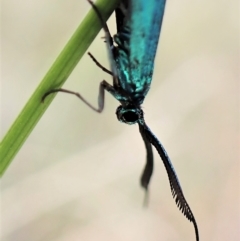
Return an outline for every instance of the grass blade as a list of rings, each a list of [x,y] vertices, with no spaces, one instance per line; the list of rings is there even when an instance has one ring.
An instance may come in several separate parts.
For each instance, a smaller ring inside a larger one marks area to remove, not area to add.
[[[5,136],[0,144],[0,176],[2,176],[5,171],[37,123],[55,96],[54,94],[49,96],[43,105],[41,102],[42,96],[49,90],[55,88],[60,88],[64,83],[88,48],[102,27],[97,17],[95,12],[91,9],[62,51],[37,88]],[[98,0],[96,4],[101,12],[104,20],[107,20],[118,4],[119,0]]]

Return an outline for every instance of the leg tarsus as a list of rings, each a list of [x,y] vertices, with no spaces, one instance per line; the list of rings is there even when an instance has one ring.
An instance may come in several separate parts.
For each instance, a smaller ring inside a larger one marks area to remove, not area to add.
[[[58,88],[60,89],[54,89],[47,92],[43,95],[42,99],[42,103],[44,103],[45,98],[49,95],[53,93],[60,92],[66,93],[74,95],[80,99],[89,107],[93,110],[99,113],[100,113],[103,111],[104,107],[104,102],[105,90],[111,93],[111,95],[114,91],[113,87],[110,84],[103,80],[100,84],[99,88],[98,101],[98,108],[97,108],[92,105],[80,95],[80,93],[64,89]]]
[[[42,102],[44,102],[45,98],[49,95],[53,93],[60,92],[66,93],[74,95],[80,99],[89,107],[93,110],[99,113],[101,113],[104,107],[104,100],[102,100],[102,103],[100,107],[96,108],[87,101],[77,92],[72,91],[64,89],[60,89],[62,88],[58,89],[54,89],[45,93],[43,97],[42,98]],[[99,99],[101,98],[99,94]],[[101,87],[101,84],[100,85]],[[102,94],[102,91],[101,92]]]

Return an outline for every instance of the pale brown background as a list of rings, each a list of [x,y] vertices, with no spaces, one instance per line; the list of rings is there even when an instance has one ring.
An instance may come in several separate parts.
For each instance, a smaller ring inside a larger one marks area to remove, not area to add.
[[[171,195],[167,176],[159,156],[154,152],[156,165],[150,189],[150,203],[147,209],[142,208],[143,192],[139,186],[139,179],[145,160],[145,151],[137,126],[128,126],[117,122],[115,110],[119,103],[106,93],[106,108],[101,115],[93,112],[82,103],[72,96],[59,94],[38,124],[9,168],[2,179],[1,198],[2,241],[149,241],[191,241],[195,238],[192,224],[187,221],[177,209]],[[164,20],[156,61],[152,87],[143,105],[146,121],[158,138],[162,141],[170,156],[180,179],[184,192],[197,220],[202,241],[214,241],[239,240],[240,225],[239,218],[239,117],[237,113],[239,109],[239,0],[168,0]],[[1,25],[2,29],[1,118],[1,136],[4,135],[42,78],[89,9],[89,4],[84,0],[53,1],[41,0],[2,0]],[[64,87],[81,92],[91,103],[97,103],[97,94],[99,82],[104,78],[111,83],[111,78],[100,70],[86,54]],[[109,66],[102,32],[89,49],[103,65]],[[113,17],[110,22],[110,29],[115,33]]]

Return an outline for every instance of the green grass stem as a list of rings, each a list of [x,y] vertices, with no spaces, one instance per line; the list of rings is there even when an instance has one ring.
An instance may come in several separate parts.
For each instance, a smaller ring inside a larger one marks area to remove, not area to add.
[[[0,175],[1,177],[33,129],[52,101],[55,96],[55,94],[48,96],[42,105],[41,100],[42,96],[48,91],[54,88],[60,88],[67,79],[98,33],[102,27],[100,22],[96,14],[89,4],[90,10],[75,32],[51,67],[23,109],[10,128],[0,144]],[[119,0],[98,0],[96,4],[102,15],[104,20],[107,20],[118,4]]]

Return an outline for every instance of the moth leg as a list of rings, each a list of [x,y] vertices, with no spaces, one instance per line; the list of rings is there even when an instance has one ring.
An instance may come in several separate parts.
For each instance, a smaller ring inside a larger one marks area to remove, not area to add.
[[[147,205],[148,201],[148,192],[149,192],[148,188],[149,182],[150,182],[153,171],[154,164],[153,161],[153,155],[152,146],[148,139],[147,138],[144,132],[139,126],[139,130],[141,134],[142,138],[144,142],[147,154],[146,159],[146,164],[143,171],[140,181],[141,182],[141,186],[145,189],[146,193],[145,200],[144,199],[144,204]]]
[[[102,16],[99,10],[95,4],[90,0],[87,1],[89,2],[96,13],[102,25],[102,27],[104,30],[106,37],[106,39],[108,43],[110,48],[114,47],[113,43],[113,39],[111,35],[107,25],[105,21],[104,21]]]
[[[99,63],[95,57],[89,52],[88,53],[88,54],[98,67],[100,68],[105,72],[112,76],[113,76],[113,73]]]
[[[112,86],[104,80],[100,83],[99,87],[98,102],[98,106],[97,108],[95,107],[86,100],[80,93],[64,89],[61,88],[57,89],[53,89],[45,93],[42,98],[42,102],[44,102],[45,98],[49,95],[57,92],[61,92],[70,94],[74,95],[84,102],[85,104],[93,110],[99,113],[100,113],[103,111],[104,107],[104,102],[105,90],[111,93],[115,91],[114,90]]]
[[[117,75],[117,70],[115,61],[116,57],[116,51],[117,51],[115,46],[114,45],[113,39],[110,32],[108,27],[101,14],[99,10],[95,4],[90,0],[87,1],[89,2],[96,13],[102,25],[102,27],[105,33],[105,37],[107,44],[107,48],[110,61],[112,74],[113,75],[116,77]],[[114,78],[114,81],[117,81],[117,78]]]

